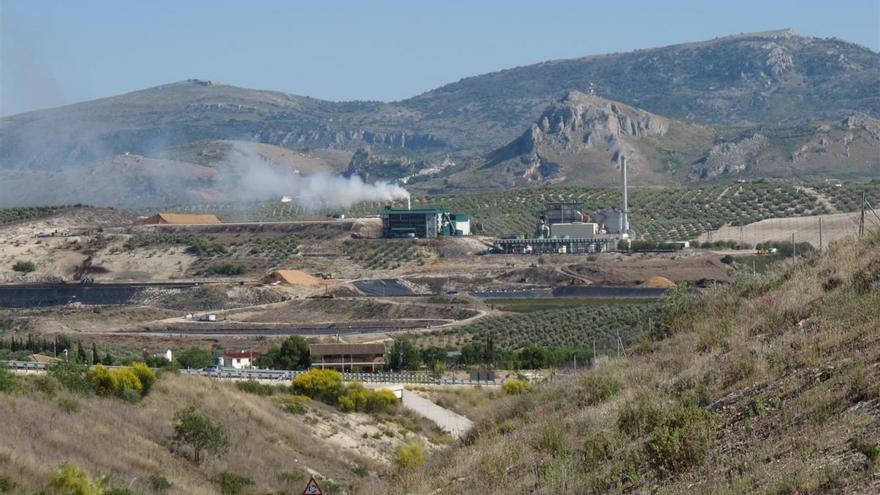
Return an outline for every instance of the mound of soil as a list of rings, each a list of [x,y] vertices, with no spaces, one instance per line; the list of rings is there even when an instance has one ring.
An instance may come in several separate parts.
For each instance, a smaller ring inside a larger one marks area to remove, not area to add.
[[[598,261],[584,264],[572,265],[568,268],[578,274],[588,278],[598,285],[637,285],[653,277],[662,277],[674,282],[694,282],[702,280],[709,280],[727,283],[733,280],[728,266],[720,262],[720,256],[716,255],[638,256],[624,256],[614,257],[602,255]]]
[[[651,288],[670,288],[676,284],[664,276],[652,276],[645,280],[641,285],[642,287]]]

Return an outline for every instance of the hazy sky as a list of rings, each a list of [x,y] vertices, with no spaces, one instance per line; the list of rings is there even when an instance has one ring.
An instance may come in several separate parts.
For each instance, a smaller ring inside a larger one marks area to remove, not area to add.
[[[880,51],[880,0],[726,0],[564,1],[544,0],[470,1],[446,0],[422,1],[314,0],[310,2],[256,0],[96,1],[0,0],[0,116],[101,97],[190,78],[213,79],[240,86],[283,91],[332,100],[368,99],[389,101],[405,98],[465,77],[546,60],[646,48],[725,35],[789,27],[802,34],[823,37],[839,37]]]

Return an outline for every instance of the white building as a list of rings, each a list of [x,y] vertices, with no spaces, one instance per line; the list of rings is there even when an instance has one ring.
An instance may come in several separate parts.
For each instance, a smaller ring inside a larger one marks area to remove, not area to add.
[[[225,368],[240,369],[246,369],[253,368],[255,360],[262,355],[262,353],[250,351],[243,351],[239,352],[228,353],[218,358],[218,365]]]

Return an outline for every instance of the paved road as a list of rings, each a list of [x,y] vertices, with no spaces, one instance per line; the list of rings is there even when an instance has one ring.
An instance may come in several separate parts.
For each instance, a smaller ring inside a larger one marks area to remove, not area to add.
[[[452,435],[459,438],[465,435],[473,426],[473,422],[469,419],[450,410],[444,408],[414,393],[404,389],[402,392],[402,406],[430,420]]]

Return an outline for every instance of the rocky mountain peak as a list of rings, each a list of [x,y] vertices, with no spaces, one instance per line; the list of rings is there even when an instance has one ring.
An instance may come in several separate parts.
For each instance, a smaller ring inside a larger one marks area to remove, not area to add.
[[[589,154],[595,162],[597,156],[608,167],[613,167],[620,153],[624,153],[636,168],[644,160],[633,141],[647,137],[664,135],[668,130],[668,119],[614,101],[572,90],[550,105],[530,128],[514,141],[490,155],[488,161],[490,165],[516,160],[527,166],[518,173],[527,180],[551,180],[564,178],[563,173],[555,163],[551,164],[550,156],[566,155],[572,157]]]

